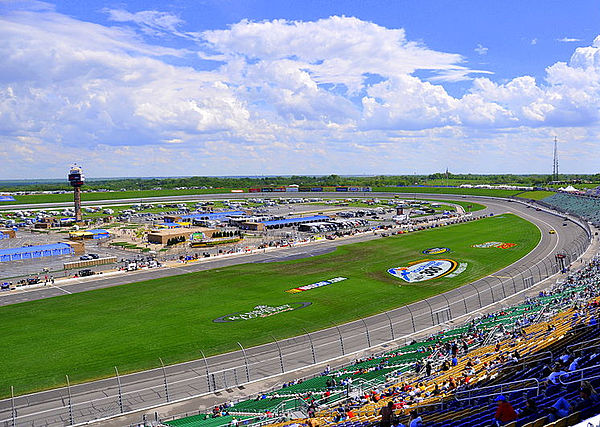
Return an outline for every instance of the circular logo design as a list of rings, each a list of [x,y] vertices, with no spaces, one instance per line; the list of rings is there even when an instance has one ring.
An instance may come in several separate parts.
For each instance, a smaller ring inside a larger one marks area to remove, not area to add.
[[[430,255],[436,255],[451,251],[450,250],[450,249],[446,247],[432,247],[434,248],[429,248],[422,251],[423,254]]]
[[[388,273],[407,282],[412,283],[430,280],[442,277],[450,273],[456,269],[458,265],[456,261],[448,259],[441,259],[437,260],[425,260],[413,262],[406,267],[400,267],[389,269]]]
[[[252,310],[245,312],[238,312],[220,317],[212,321],[218,323],[232,322],[236,321],[247,320],[260,317],[264,318],[273,315],[304,308],[312,304],[311,302],[296,302],[275,306],[261,305],[255,306]]]

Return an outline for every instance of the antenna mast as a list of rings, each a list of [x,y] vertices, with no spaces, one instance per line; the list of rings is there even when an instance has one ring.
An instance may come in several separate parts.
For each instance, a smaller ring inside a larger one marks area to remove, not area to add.
[[[554,143],[553,164],[553,181],[558,181],[559,167],[558,161],[557,144],[557,138],[555,135],[554,139]]]

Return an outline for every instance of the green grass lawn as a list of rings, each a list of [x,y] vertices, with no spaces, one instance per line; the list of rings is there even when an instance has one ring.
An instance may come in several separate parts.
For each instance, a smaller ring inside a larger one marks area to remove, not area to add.
[[[126,191],[82,193],[82,201],[89,201],[131,199],[151,197],[187,195],[216,194],[226,193],[231,195],[233,200],[237,193],[230,193],[230,189],[189,189],[187,190],[156,190]],[[517,194],[521,191],[488,189],[462,188],[420,187],[373,187],[374,192],[420,193],[474,195],[505,197]],[[67,193],[63,194],[49,194],[17,195],[14,202],[0,202],[0,206],[8,204],[26,204],[60,202],[71,202],[73,199],[73,193]],[[256,197],[279,197],[281,193],[257,193]],[[349,197],[353,194],[351,193],[344,193]],[[293,193],[284,193],[282,194],[293,195]],[[246,188],[243,192],[247,192]]]
[[[131,199],[153,197],[187,195],[230,193],[229,189],[196,189],[180,190],[166,189],[164,190],[119,191],[106,192],[82,193],[82,201],[114,200],[123,199]],[[18,195],[14,196],[15,202],[0,202],[0,206],[3,204],[29,204],[40,203],[63,202],[73,202],[73,193],[65,193],[63,194],[44,194]],[[235,196],[235,193],[231,193],[233,197]]]
[[[279,338],[302,334],[302,328],[316,330],[394,308],[453,288],[489,274],[521,258],[535,246],[540,238],[539,229],[531,223],[509,214],[463,224],[384,238],[340,247],[333,253],[296,261],[240,265],[0,307],[0,346],[5,354],[0,365],[0,395],[6,396],[12,384],[18,394],[63,385],[66,373],[75,382],[114,375],[114,366],[124,373],[158,366],[158,357],[169,363],[199,358],[199,349],[210,355],[236,349],[237,340],[247,347],[271,341],[270,333]],[[464,272],[453,278],[443,278],[410,284],[387,273],[388,269],[426,258],[449,258],[469,265]],[[258,305],[279,305],[294,302],[313,302],[308,307],[267,317],[227,323],[214,323],[213,319],[233,313],[249,311]],[[339,276],[347,277],[344,281],[291,295],[286,290]],[[471,245],[493,240],[518,244],[510,249],[475,249]],[[450,253],[434,256],[423,255],[420,251],[435,246],[444,246],[451,249]]]
[[[553,195],[557,193],[552,191],[551,191],[535,190],[537,191],[528,191],[517,195],[517,197],[522,198],[534,200],[541,200],[545,198]]]
[[[406,193],[413,194],[411,193],[423,194],[421,193],[438,194],[474,195],[500,197],[507,197],[515,195],[521,192],[520,190],[507,190],[495,189],[473,188],[460,188],[428,187],[373,187],[372,192],[383,192]]]
[[[443,204],[453,204],[462,206],[467,211],[473,212],[485,209],[487,207],[478,203],[455,200],[445,200],[433,199],[415,198],[414,201],[418,202],[434,202],[442,204],[441,208],[437,209],[442,211],[446,210],[453,211],[457,210],[452,206]],[[367,207],[365,208],[383,207],[387,209],[394,207],[387,204],[388,200],[395,200],[399,202],[400,200],[409,201],[413,201],[409,199],[383,199],[385,203],[381,203],[373,205],[369,205],[364,202],[349,202],[347,207]],[[335,204],[326,204],[323,202],[312,202],[306,204],[313,205],[318,205],[335,206]],[[335,199],[341,202],[345,199]],[[328,201],[332,199],[324,199]]]

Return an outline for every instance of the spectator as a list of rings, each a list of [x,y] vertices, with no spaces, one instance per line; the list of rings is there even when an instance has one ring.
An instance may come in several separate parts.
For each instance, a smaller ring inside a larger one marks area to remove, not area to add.
[[[572,406],[574,411],[581,411],[583,416],[585,417],[593,415],[593,410],[600,404],[600,400],[599,396],[596,392],[593,387],[588,381],[584,381],[581,385],[580,392],[580,396],[572,401]]]
[[[496,426],[501,426],[511,422],[517,419],[517,415],[513,407],[507,400],[504,395],[500,395],[494,400],[499,403],[494,417],[496,422]]]
[[[422,425],[422,417],[418,415],[417,411],[413,409],[410,413],[409,423],[409,427],[421,427]]]
[[[391,427],[391,424],[392,418],[394,414],[394,405],[393,401],[390,400],[387,405],[380,410],[381,419],[380,422],[380,426],[383,427]]]
[[[519,412],[519,418],[533,417],[535,415],[539,413],[539,410],[536,403],[534,399],[530,398],[528,398],[526,402],[526,406],[523,410]]]
[[[548,408],[548,421],[553,422],[561,418],[568,416],[570,412],[571,408],[570,404],[564,397],[560,397],[552,406]]]
[[[578,369],[578,366],[581,359],[581,357],[577,357],[571,362],[568,368],[569,371],[574,371]]]
[[[555,385],[559,385],[560,384],[559,379],[560,375],[562,375],[566,373],[566,372],[561,369],[559,365],[556,365],[553,370],[547,378],[548,381]]]

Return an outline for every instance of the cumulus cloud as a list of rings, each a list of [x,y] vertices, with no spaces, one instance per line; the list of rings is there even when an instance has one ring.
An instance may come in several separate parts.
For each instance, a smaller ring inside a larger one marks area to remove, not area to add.
[[[570,60],[548,66],[544,80],[522,75],[501,83],[492,80],[492,71],[472,69],[461,55],[429,49],[425,44],[411,41],[403,29],[388,28],[352,17],[333,17],[310,22],[279,20],[256,22],[244,20],[221,30],[182,32],[186,25],[177,15],[158,11],[129,12],[123,9],[105,10],[114,26],[104,26],[71,18],[36,3],[35,7],[21,8],[0,16],[0,106],[0,157],[31,163],[39,155],[56,160],[67,155],[76,160],[80,152],[105,166],[99,170],[112,171],[102,156],[144,174],[144,160],[159,169],[169,157],[175,174],[189,174],[189,168],[210,168],[213,174],[226,174],[263,173],[276,165],[289,168],[304,152],[307,160],[293,171],[308,173],[329,172],[320,168],[326,155],[342,167],[349,167],[350,162],[373,164],[392,146],[427,149],[426,140],[450,141],[468,151],[462,140],[475,136],[484,142],[481,131],[499,135],[510,132],[539,136],[548,128],[598,126],[600,106],[600,36],[589,46],[576,48]],[[183,49],[162,46],[158,41],[162,35],[182,36],[198,42]],[[444,83],[472,80],[466,94],[454,97],[445,89]],[[219,66],[206,69],[193,66],[197,57],[219,60]],[[450,146],[437,150],[453,157],[456,149]],[[475,51],[484,55],[487,49],[479,44]],[[390,160],[388,173],[394,173],[394,161]],[[234,170],[238,164],[247,166],[245,170]],[[359,168],[348,172],[365,173]]]

